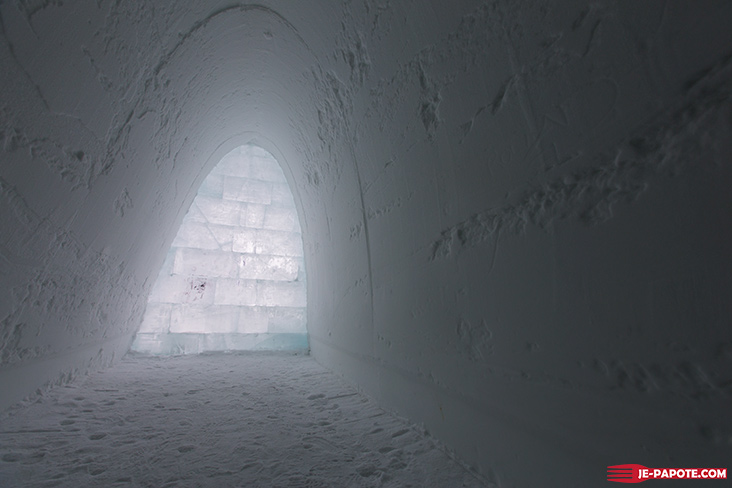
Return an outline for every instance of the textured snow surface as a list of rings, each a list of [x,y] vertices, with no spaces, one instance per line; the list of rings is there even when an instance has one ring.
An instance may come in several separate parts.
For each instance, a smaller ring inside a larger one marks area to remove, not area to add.
[[[632,463],[661,467],[726,466],[732,458],[732,163],[732,1],[503,0],[306,0],[0,1],[0,308],[0,410],[52,385],[67,384],[123,357],[140,325],[150,291],[196,191],[227,152],[243,144],[257,144],[279,160],[300,216],[307,276],[308,336],[311,353],[318,362],[355,384],[386,408],[422,426],[493,483],[519,488],[605,486],[606,465]],[[255,302],[257,288],[245,286],[267,253],[227,232],[235,221],[269,226],[254,232],[284,239],[291,221],[261,212],[267,201],[282,199],[283,181],[244,186],[240,174],[210,182],[206,192],[233,197],[219,212],[204,202],[196,218],[214,220],[205,250],[255,255],[245,263],[252,275],[220,277],[227,308]],[[181,334],[202,317],[183,313],[174,318]],[[217,335],[234,328],[233,316],[222,307]],[[205,286],[201,299],[210,300],[217,287]],[[297,316],[272,317],[292,324]],[[148,450],[145,463],[159,454]]]
[[[164,357],[127,356],[112,369],[90,375],[85,380],[54,390],[32,404],[18,406],[0,417],[0,487],[41,486],[83,487],[87,486],[194,487],[426,487],[476,487],[484,485],[437,447],[436,443],[416,428],[386,412],[309,357],[275,352]]]

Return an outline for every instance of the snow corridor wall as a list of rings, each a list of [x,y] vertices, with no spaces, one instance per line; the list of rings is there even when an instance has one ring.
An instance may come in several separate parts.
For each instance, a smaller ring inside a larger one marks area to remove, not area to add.
[[[729,459],[732,424],[726,412],[732,393],[730,214],[732,207],[730,60],[732,5],[728,2],[441,1],[399,2],[264,1],[256,4],[211,0],[143,2],[3,2],[0,6],[0,229],[0,409],[42,388],[106,366],[126,352],[141,321],[149,292],[186,211],[206,175],[228,150],[250,142],[265,148],[282,164],[300,215],[308,280],[308,333],[315,358],[357,384],[385,406],[421,424],[487,480],[499,486],[589,485],[611,464],[643,462],[650,466],[721,466]]]

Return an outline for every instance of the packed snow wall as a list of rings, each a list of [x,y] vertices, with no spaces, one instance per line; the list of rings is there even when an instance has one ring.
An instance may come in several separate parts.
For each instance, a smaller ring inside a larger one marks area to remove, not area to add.
[[[0,408],[50,384],[67,381],[124,354],[140,324],[149,292],[184,216],[205,176],[228,150],[251,141],[278,159],[293,191],[302,227],[308,282],[308,331],[316,359],[353,381],[385,406],[421,424],[487,479],[504,486],[585,485],[604,479],[606,465],[637,462],[660,467],[716,466],[729,460],[732,426],[727,412],[732,376],[730,233],[730,60],[732,5],[727,2],[513,2],[394,2],[266,1],[256,4],[213,1],[89,2],[2,2],[0,52],[2,163],[0,167],[0,279],[5,292],[0,299]]]

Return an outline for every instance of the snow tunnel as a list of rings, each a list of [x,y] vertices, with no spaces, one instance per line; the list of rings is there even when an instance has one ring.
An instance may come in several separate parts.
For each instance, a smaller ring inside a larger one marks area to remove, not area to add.
[[[160,271],[207,260],[209,248],[197,254],[181,244],[180,226],[208,176],[230,151],[252,142],[279,161],[294,196],[302,235],[310,356],[367,393],[380,405],[426,430],[494,486],[601,486],[608,464],[637,463],[653,467],[722,466],[732,458],[732,299],[732,144],[732,2],[721,0],[678,1],[422,0],[305,1],[157,0],[153,2],[16,0],[0,2],[0,346],[0,405],[2,409],[118,363],[128,352],[143,321],[170,312],[170,333],[197,334],[164,307],[147,306]],[[215,289],[238,284],[262,255],[233,242],[245,261],[235,263],[215,282],[180,282],[215,303]]]
[[[204,180],[181,224],[150,294],[141,326],[131,347],[133,351],[154,354],[186,354],[216,351],[255,350],[307,350],[306,284],[301,230],[293,196],[283,171],[273,155],[252,143],[235,148],[224,156]]]

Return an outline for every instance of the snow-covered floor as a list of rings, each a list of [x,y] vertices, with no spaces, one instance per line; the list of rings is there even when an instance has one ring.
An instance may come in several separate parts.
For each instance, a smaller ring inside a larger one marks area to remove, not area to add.
[[[111,369],[87,377],[72,385],[54,389],[31,404],[13,408],[0,416],[0,487],[86,487],[129,486],[152,487],[478,487],[483,485],[436,446],[434,441],[400,419],[389,414],[307,356],[270,353],[251,353],[168,357],[128,356]]]

